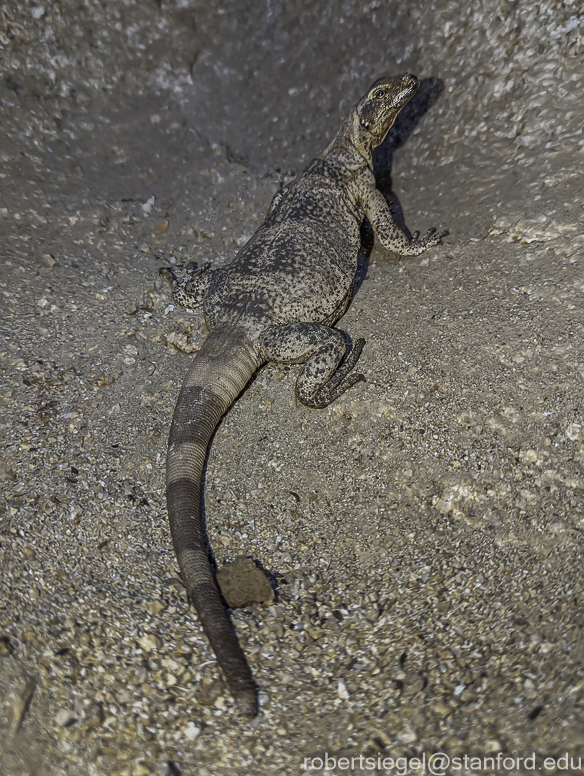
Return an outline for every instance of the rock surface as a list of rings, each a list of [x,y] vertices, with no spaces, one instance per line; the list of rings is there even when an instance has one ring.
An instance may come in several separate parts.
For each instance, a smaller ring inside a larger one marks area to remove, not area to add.
[[[325,755],[355,757],[536,755],[536,773],[546,773],[545,758],[584,755],[584,696],[582,586],[584,457],[583,248],[584,16],[576,0],[445,2],[249,2],[41,0],[0,7],[2,78],[0,82],[0,283],[3,336],[0,352],[0,482],[4,507],[0,520],[0,772],[16,776],[304,773]],[[157,267],[192,260],[225,264],[257,228],[277,187],[327,145],[347,110],[377,76],[409,70],[423,79],[423,88],[376,157],[377,180],[412,230],[441,224],[452,236],[421,259],[399,261],[374,247],[342,327],[368,341],[359,365],[368,378],[323,412],[294,407],[295,368],[264,368],[219,427],[208,461],[205,503],[209,539],[219,566],[242,554],[258,560],[278,581],[278,602],[235,611],[233,618],[259,686],[262,712],[251,725],[238,716],[179,580],[166,520],[164,496],[165,445],[174,401],[190,360],[205,337],[201,317],[174,308]]]

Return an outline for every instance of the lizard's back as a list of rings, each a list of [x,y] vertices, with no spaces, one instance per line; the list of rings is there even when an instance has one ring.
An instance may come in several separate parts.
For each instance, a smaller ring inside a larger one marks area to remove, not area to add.
[[[326,320],[333,315],[351,290],[357,266],[363,210],[358,200],[358,189],[353,176],[339,176],[335,168],[321,159],[315,159],[285,191],[254,236],[225,269],[228,279],[220,303],[222,309],[217,321],[233,323],[243,319],[249,326],[251,318],[262,325],[279,324],[298,321],[315,322]]]

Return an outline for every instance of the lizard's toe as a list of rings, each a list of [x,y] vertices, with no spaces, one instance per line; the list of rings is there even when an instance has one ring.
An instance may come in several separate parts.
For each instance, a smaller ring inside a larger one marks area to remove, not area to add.
[[[429,229],[424,238],[424,243],[425,241],[427,247],[433,247],[439,244],[442,238],[450,234],[449,233],[448,230],[439,231],[434,227]]]
[[[161,267],[159,270],[159,275],[165,279],[170,283],[172,287],[176,287],[178,284],[178,280],[174,271],[170,268],[165,267]]]

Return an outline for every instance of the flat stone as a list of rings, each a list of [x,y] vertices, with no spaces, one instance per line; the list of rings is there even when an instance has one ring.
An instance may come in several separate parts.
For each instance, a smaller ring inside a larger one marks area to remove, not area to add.
[[[217,572],[217,581],[223,596],[230,608],[239,608],[247,606],[253,603],[272,603],[275,599],[274,591],[270,580],[264,572],[256,566],[252,559],[244,556],[238,556],[233,562],[225,564],[221,570]]]

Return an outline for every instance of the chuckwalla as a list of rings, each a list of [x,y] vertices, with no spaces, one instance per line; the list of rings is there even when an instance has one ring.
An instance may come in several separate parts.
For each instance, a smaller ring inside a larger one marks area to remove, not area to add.
[[[201,484],[208,446],[217,425],[260,366],[272,360],[287,364],[303,363],[295,388],[297,401],[311,408],[324,408],[364,376],[352,373],[365,342],[360,338],[349,349],[345,333],[333,327],[346,310],[351,298],[357,268],[361,223],[368,218],[382,246],[404,256],[418,256],[448,233],[430,229],[422,239],[417,231],[411,239],[395,224],[386,201],[376,186],[372,170],[372,150],[384,140],[399,112],[419,88],[418,78],[408,73],[395,77],[378,79],[350,112],[333,141],[295,180],[276,193],[263,223],[228,266],[216,270],[191,264],[183,269],[162,268],[160,272],[171,284],[174,301],[190,309],[202,303],[209,335],[193,361],[180,392],[171,426],[167,459],[167,503],[173,541],[182,577],[232,692],[243,713],[253,717],[258,711],[257,693],[249,667],[223,603],[208,558],[201,514]]]

